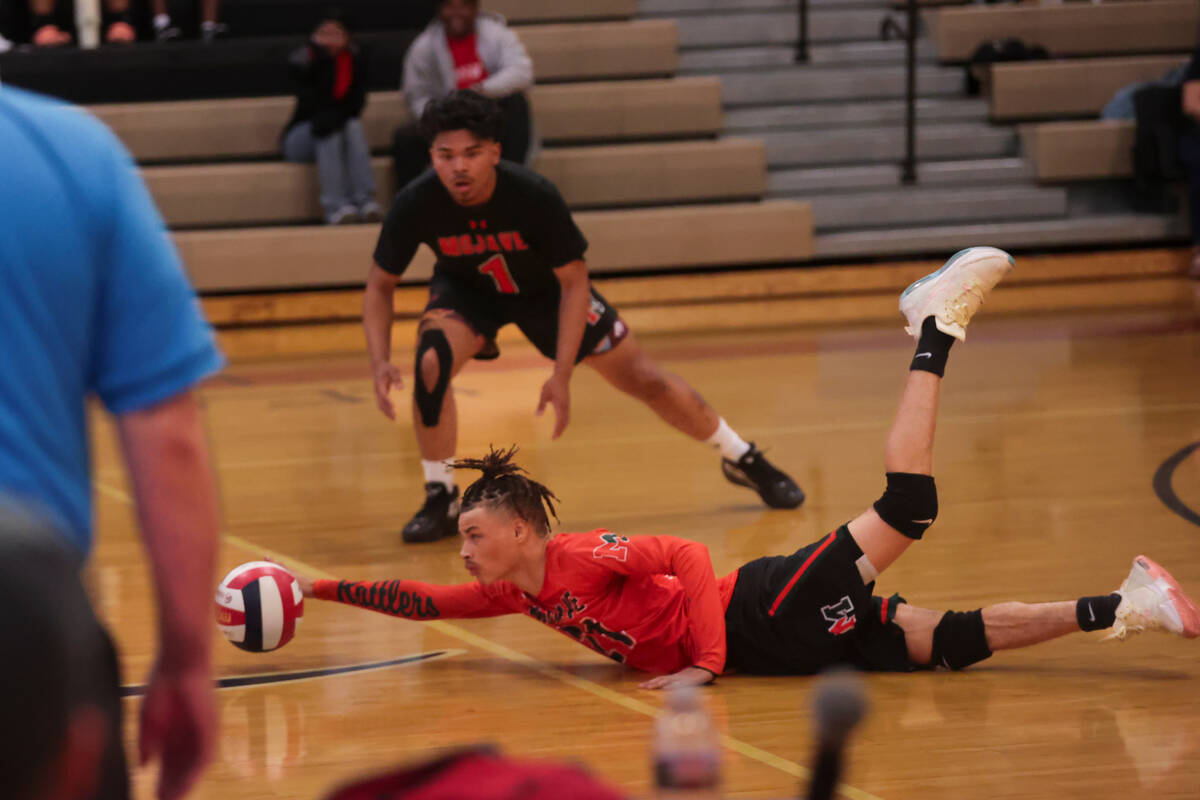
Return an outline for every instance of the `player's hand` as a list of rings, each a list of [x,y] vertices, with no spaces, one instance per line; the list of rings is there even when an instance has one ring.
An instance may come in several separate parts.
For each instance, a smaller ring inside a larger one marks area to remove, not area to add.
[[[395,421],[397,416],[389,395],[391,388],[403,388],[403,377],[400,369],[390,362],[383,361],[373,366],[373,375],[374,387],[377,405],[383,414],[390,420]]]
[[[154,668],[142,706],[139,739],[140,762],[143,766],[155,759],[162,760],[157,793],[158,800],[172,800],[183,797],[192,787],[211,758],[217,730],[217,715],[212,674],[207,663],[177,667],[165,668],[160,661]]]
[[[657,677],[639,684],[639,688],[653,690],[661,690],[684,686],[698,686],[707,684],[714,680],[714,675],[707,670],[697,667],[688,667],[674,674]]]
[[[264,555],[261,560],[278,565],[289,573],[297,583],[304,597],[311,597],[315,596],[314,585],[314,580],[298,572],[293,568],[286,565],[273,558]]]
[[[314,581],[310,578],[293,570],[289,570],[300,589],[303,597],[310,598],[315,596]]]
[[[553,407],[556,419],[552,439],[559,438],[568,425],[570,413],[569,380],[555,374],[543,384],[536,415],[541,416],[548,405]]]

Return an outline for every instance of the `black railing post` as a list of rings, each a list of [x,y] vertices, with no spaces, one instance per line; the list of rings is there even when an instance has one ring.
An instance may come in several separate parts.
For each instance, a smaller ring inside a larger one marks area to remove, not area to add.
[[[917,180],[916,169],[916,79],[917,75],[916,42],[918,30],[918,0],[907,0],[906,51],[906,143],[905,158],[902,166],[901,181],[905,184],[915,184]]]
[[[808,0],[799,0],[798,5],[798,38],[795,56],[795,63],[805,63],[809,61],[808,46]]]

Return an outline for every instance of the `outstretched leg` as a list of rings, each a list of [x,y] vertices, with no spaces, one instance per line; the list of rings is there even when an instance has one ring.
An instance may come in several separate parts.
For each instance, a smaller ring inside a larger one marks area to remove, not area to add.
[[[585,361],[616,388],[642,401],[673,427],[696,440],[710,444],[721,452],[724,472],[729,481],[755,489],[767,505],[778,508],[796,508],[804,501],[804,494],[791,478],[770,464],[753,443],[747,443],[711,408],[700,394],[677,375],[667,372],[650,358],[630,331],[617,346],[606,352],[589,356]]]
[[[1014,264],[1006,252],[990,247],[974,247],[956,253],[941,269],[909,286],[901,296],[900,307],[910,323],[906,329],[918,342],[896,415],[883,450],[887,483],[883,497],[847,525],[850,532],[865,556],[859,567],[865,581],[870,582],[895,561],[932,524],[937,514],[937,495],[932,473],[932,454],[940,388],[949,351],[955,339],[965,340],[965,328],[988,292]]]
[[[1145,556],[1138,556],[1134,561],[1130,574],[1117,591],[1106,595],[1083,597],[1075,601],[1028,604],[1017,602],[1002,603],[971,612],[938,612],[903,604],[896,609],[895,621],[904,632],[910,660],[915,664],[961,669],[988,657],[995,651],[1028,647],[1079,631],[1114,630],[1109,638],[1123,639],[1131,633],[1149,630],[1163,630],[1188,638],[1200,637],[1200,609],[1166,570]]]

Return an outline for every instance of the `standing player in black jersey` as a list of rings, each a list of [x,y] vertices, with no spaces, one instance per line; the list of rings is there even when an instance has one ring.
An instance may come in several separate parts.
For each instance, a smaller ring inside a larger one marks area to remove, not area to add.
[[[677,430],[720,449],[724,474],[731,482],[754,489],[771,508],[796,508],[805,496],[792,479],[769,463],[754,444],[743,441],[682,378],[666,372],[644,352],[615,309],[592,287],[584,259],[587,243],[553,183],[529,170],[499,159],[500,112],[495,102],[467,89],[428,104],[421,118],[422,132],[430,142],[433,168],[400,190],[382,228],[364,296],[364,322],[378,406],[387,417],[396,419],[388,391],[403,384],[401,373],[390,361],[393,290],[422,242],[437,255],[428,304],[418,329],[412,414],[426,479],[425,504],[402,531],[405,542],[426,542],[457,534],[458,491],[450,467],[457,446],[457,413],[450,381],[472,358],[493,359],[500,355],[494,339],[502,326],[514,322],[543,355],[554,360],[554,371],[542,388],[537,413],[551,405],[557,418],[552,437],[559,437],[569,421],[569,381],[575,364],[585,361],[615,387],[641,400]]]

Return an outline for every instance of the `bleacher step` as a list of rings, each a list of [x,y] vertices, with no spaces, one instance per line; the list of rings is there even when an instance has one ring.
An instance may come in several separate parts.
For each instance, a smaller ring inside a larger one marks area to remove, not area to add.
[[[901,167],[898,163],[848,166],[772,170],[768,175],[768,194],[780,196],[809,194],[815,192],[843,191],[850,192],[901,186]],[[1029,182],[1033,173],[1033,166],[1023,158],[996,158],[922,163],[917,166],[917,186],[995,185],[999,184]]]
[[[796,199],[807,199],[812,203],[815,228],[820,232],[849,229],[883,228],[932,222],[943,224],[978,221],[1002,221],[1024,219],[1042,220],[1065,216],[1068,205],[1067,191],[1061,189],[1020,186],[1000,186],[996,187],[900,187],[886,190],[835,194],[820,194]]]
[[[729,110],[725,115],[725,132],[744,134],[783,129],[822,128],[857,125],[904,124],[907,106],[903,100],[884,100],[873,102],[849,103],[845,102],[743,107]],[[985,122],[989,116],[985,100],[946,98],[919,98],[916,105],[916,114],[919,125],[935,122]]]
[[[1139,242],[1185,241],[1188,236],[1188,224],[1182,216],[1174,217],[1131,213],[1100,216],[1048,220],[909,227],[828,233],[816,237],[815,257],[819,259],[849,258],[888,255],[938,254],[950,252],[984,242],[992,245],[1025,250],[1046,247],[1116,244]]]
[[[804,66],[789,66],[750,72],[740,71],[715,73],[722,81],[724,106],[728,108],[740,106],[814,102],[835,100],[844,102],[903,98],[906,90],[905,68],[900,66],[820,67]],[[963,88],[962,70],[929,66],[920,68],[917,75],[917,96],[961,96]]]
[[[759,135],[766,143],[769,168],[809,165],[859,164],[885,162],[898,162],[903,156],[905,145],[903,126],[879,126],[763,133]],[[933,124],[917,127],[917,157],[923,161],[998,157],[1016,155],[1016,134],[1011,130],[980,124]]]

